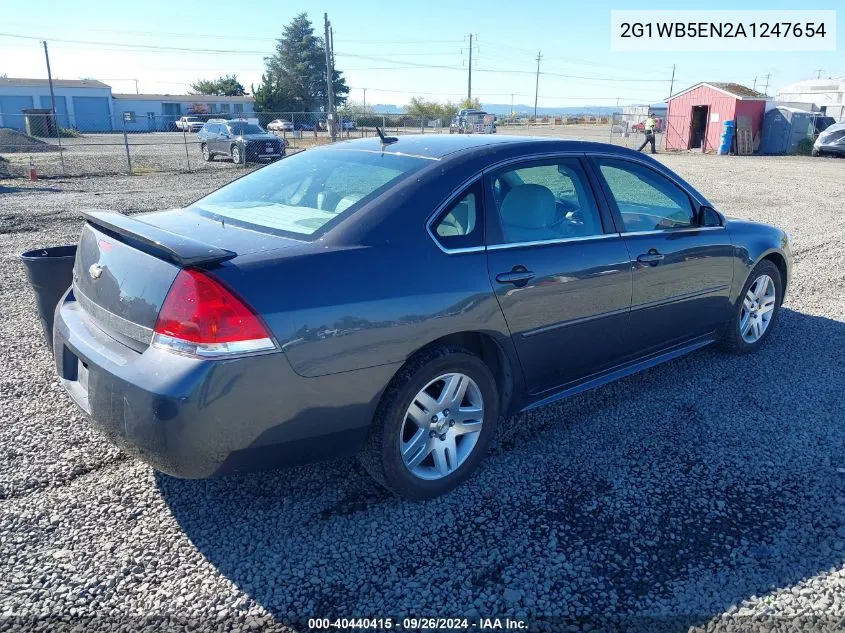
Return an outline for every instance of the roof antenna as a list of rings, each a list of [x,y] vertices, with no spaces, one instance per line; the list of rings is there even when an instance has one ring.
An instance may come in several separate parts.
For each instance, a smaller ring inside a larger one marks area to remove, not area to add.
[[[381,129],[376,125],[375,129],[377,133],[381,140],[382,145],[389,145],[398,142],[398,138],[390,136],[385,136]]]

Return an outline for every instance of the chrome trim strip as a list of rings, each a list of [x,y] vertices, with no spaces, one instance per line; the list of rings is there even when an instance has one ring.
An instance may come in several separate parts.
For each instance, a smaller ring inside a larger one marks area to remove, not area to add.
[[[627,307],[598,314],[569,320],[549,325],[539,327],[535,329],[524,332],[520,335],[524,338],[530,338],[536,335],[541,334],[558,329],[572,325],[577,325],[601,318],[630,313],[630,306]]]
[[[670,229],[624,232],[620,234],[624,237],[628,236],[649,235],[663,235],[675,233],[704,231],[721,230],[725,230],[725,226],[720,226],[716,227],[695,227]]]
[[[74,296],[84,311],[99,324],[112,329],[116,332],[139,342],[146,344],[151,342],[153,334],[153,329],[137,324],[111,312],[100,306],[84,294],[74,281],[73,290]]]
[[[451,192],[446,198],[426,220],[426,229],[429,236],[437,247],[444,253],[448,255],[453,254],[461,254],[485,251],[485,245],[452,249],[445,247],[441,244],[432,230],[432,224],[437,217],[465,190],[473,185],[482,178],[481,174],[476,173],[469,178]],[[481,216],[484,217],[483,211]]]
[[[645,303],[638,304],[630,306],[633,313],[633,311],[666,305],[689,299],[712,294],[731,289],[731,284],[723,284],[721,285],[712,287],[696,291]]]
[[[490,245],[486,247],[488,251],[504,250],[513,248],[538,246],[580,242],[587,242],[597,240],[612,238],[618,238],[622,235],[618,233],[606,233],[589,236],[584,236],[525,242],[509,243]]]
[[[240,341],[224,343],[197,343],[155,332],[150,346],[172,352],[199,358],[214,358],[270,351],[276,349],[275,343],[269,338],[251,339]]]

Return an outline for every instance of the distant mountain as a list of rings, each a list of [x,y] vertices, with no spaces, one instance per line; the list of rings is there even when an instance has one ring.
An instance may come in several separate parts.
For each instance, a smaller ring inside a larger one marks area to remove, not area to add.
[[[594,105],[578,106],[537,107],[537,115],[573,115],[582,114],[609,115],[621,112],[621,107],[602,106]],[[511,104],[482,103],[482,107],[491,114],[504,115],[508,115],[511,111]],[[531,116],[534,112],[534,105],[514,104],[512,109],[519,115]]]
[[[371,107],[373,112],[380,114],[400,114],[404,113],[404,106],[398,106],[391,104],[373,104],[367,107]]]
[[[538,115],[577,115],[581,114],[608,115],[621,112],[623,108],[617,107],[590,105],[580,106],[538,107],[537,111]],[[404,107],[391,104],[371,104],[372,111],[379,114],[402,114],[406,111]],[[482,103],[482,108],[488,112],[498,115],[509,115],[511,108],[511,104]],[[519,116],[531,116],[534,112],[533,106],[522,104],[514,104],[513,109]]]

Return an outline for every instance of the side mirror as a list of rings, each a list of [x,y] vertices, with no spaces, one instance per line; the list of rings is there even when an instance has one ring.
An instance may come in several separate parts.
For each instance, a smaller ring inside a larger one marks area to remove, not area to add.
[[[702,206],[699,211],[699,225],[703,227],[717,227],[722,226],[722,219],[719,213],[709,206]]]

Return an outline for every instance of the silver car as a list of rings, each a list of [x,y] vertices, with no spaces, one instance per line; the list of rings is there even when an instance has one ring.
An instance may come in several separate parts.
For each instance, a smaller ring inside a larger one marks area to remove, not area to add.
[[[814,144],[812,152],[812,156],[831,155],[845,155],[845,123],[838,123],[832,125],[827,128],[819,135]]]

